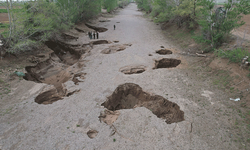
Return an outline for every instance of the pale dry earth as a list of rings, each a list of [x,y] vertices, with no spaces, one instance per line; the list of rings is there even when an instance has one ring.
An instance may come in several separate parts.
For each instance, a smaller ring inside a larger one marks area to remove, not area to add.
[[[25,150],[29,149],[60,150],[78,150],[82,149],[91,150],[95,149],[99,150],[134,149],[162,149],[166,150],[182,149],[209,150],[213,149],[222,150],[226,149],[231,150],[235,150],[241,148],[244,143],[235,142],[236,133],[231,129],[235,120],[230,116],[234,113],[226,104],[230,105],[238,102],[229,101],[229,97],[222,91],[213,87],[207,79],[199,78],[197,74],[191,70],[193,65],[199,63],[205,58],[192,57],[179,55],[181,51],[167,40],[162,32],[161,28],[143,17],[143,13],[137,10],[136,4],[132,3],[124,9],[120,11],[112,18],[108,18],[111,22],[101,22],[96,25],[108,28],[108,32],[100,33],[100,39],[104,39],[112,41],[119,41],[119,44],[133,44],[124,50],[109,54],[103,54],[102,51],[110,46],[110,44],[96,45],[84,59],[85,65],[81,70],[86,74],[84,82],[80,82],[76,87],[81,89],[79,92],[48,105],[38,104],[34,101],[35,98],[45,85],[23,80],[12,87],[12,93],[1,102],[1,111],[4,112],[0,119],[0,150],[16,149]],[[180,106],[180,110],[184,111],[184,118],[185,120],[177,123],[167,124],[164,119],[157,118],[149,109],[142,107],[119,110],[118,120],[114,121],[113,126],[100,121],[98,117],[105,109],[102,105],[118,86],[125,83],[134,83],[139,85],[147,93],[159,95]],[[152,69],[155,67],[154,62],[161,58],[173,58],[181,60],[181,64],[173,68]],[[145,72],[138,74],[125,74],[119,71],[124,66],[146,66]],[[154,52],[162,46],[172,50],[173,54],[167,55],[160,55]],[[86,43],[86,37],[77,39],[79,43]],[[114,24],[116,25],[116,30],[112,29]]]

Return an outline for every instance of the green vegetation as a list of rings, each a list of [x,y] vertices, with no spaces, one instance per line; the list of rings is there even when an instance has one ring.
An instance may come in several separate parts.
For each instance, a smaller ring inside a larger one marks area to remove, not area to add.
[[[9,28],[9,31],[1,34],[7,39],[5,44],[8,48],[7,52],[12,53],[19,53],[23,51],[28,51],[38,49],[41,44],[46,41],[50,38],[56,33],[70,29],[75,23],[82,21],[86,21],[96,16],[101,13],[102,7],[106,8],[109,13],[118,7],[123,7],[131,1],[129,0],[71,0],[70,2],[67,0],[57,0],[56,2],[52,2],[48,0],[38,0],[22,3],[18,3],[18,7],[13,6],[10,2],[3,3],[7,9],[5,11],[9,10],[10,21],[10,25],[1,25],[0,28]]]
[[[220,88],[225,88],[230,90],[230,91],[234,90],[230,87],[229,89],[230,84],[232,80],[232,78],[228,72],[223,70],[219,70],[216,74],[216,78],[213,82],[213,84],[218,86]]]
[[[115,9],[118,3],[117,4],[117,0],[104,0],[103,3],[104,8],[107,9],[107,12],[110,12]]]
[[[9,25],[7,24],[0,24],[0,29],[10,28],[9,27]]]
[[[0,13],[8,13],[7,9],[0,9]]]
[[[250,56],[250,53],[247,51],[243,49],[239,48],[231,50],[223,50],[221,49],[215,50],[215,54],[220,57],[225,58],[227,58],[231,61],[229,62],[233,62],[237,63],[241,62],[244,57],[246,56]]]
[[[245,15],[250,13],[250,9],[249,0],[238,0],[234,1],[230,0],[229,1],[225,3],[223,8],[219,8],[214,11],[215,1],[213,0],[212,1],[206,0],[199,0],[197,4],[201,7],[200,11],[198,14],[197,20],[199,24],[202,28],[202,35],[200,35],[203,39],[203,41],[209,44],[214,48],[217,47],[226,40],[226,38],[230,33],[233,29],[237,28],[243,25],[245,23],[240,19],[242,18],[242,14],[246,14]]]
[[[136,2],[138,6],[138,8],[147,12],[148,13],[150,13],[152,10],[152,5],[153,1],[151,0],[136,0]]]
[[[146,11],[147,13],[151,13],[151,16],[154,18],[155,22],[170,22],[175,23],[179,27],[185,26],[189,29],[194,29],[198,27],[198,25],[201,27],[201,31],[194,37],[197,42],[209,44],[213,48],[220,46],[220,44],[226,41],[229,35],[232,30],[241,26],[245,23],[241,21],[242,14],[246,15],[250,13],[250,0],[234,0],[236,1],[229,0],[223,4],[223,7],[215,8],[215,0],[182,0],[178,1],[170,0],[136,0],[139,9]]]

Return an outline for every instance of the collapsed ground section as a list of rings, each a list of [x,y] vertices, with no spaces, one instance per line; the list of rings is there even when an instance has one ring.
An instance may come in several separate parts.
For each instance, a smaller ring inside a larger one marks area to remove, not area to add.
[[[163,68],[170,68],[177,67],[181,62],[181,60],[170,58],[163,58],[159,60],[155,60],[155,65],[154,69]]]
[[[170,124],[175,122],[179,122],[184,120],[184,112],[180,110],[180,107],[175,103],[169,101],[161,96],[157,95],[151,95],[143,91],[141,87],[139,85],[131,83],[124,83],[126,84],[119,85],[116,89],[111,96],[109,96],[107,101],[101,105],[108,109],[113,111],[123,109],[131,109],[137,107],[144,107],[152,111],[153,115],[154,114],[159,118],[165,119],[166,124]]]
[[[146,67],[142,65],[138,65],[140,66],[126,66],[121,68],[120,71],[125,74],[138,74],[143,73],[146,69]]]
[[[158,50],[155,52],[161,55],[167,55],[172,54],[172,51],[167,49],[162,49]]]

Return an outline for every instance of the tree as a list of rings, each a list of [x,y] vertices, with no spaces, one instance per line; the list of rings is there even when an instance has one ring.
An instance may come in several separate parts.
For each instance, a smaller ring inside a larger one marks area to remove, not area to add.
[[[103,0],[103,5],[106,10],[107,8],[107,12],[110,12],[115,9],[118,5],[117,0]]]
[[[201,41],[211,44],[211,48],[212,46],[214,48],[218,46],[223,42],[224,42],[226,36],[230,34],[231,31],[235,28],[237,28],[243,25],[245,23],[240,19],[242,18],[242,14],[246,14],[245,15],[250,13],[250,0],[229,0],[225,3],[223,9],[222,7],[220,8],[214,9],[215,4],[215,0],[198,0],[198,5],[201,7],[198,20],[199,25],[202,27],[203,34],[203,38],[200,38],[200,42]]]

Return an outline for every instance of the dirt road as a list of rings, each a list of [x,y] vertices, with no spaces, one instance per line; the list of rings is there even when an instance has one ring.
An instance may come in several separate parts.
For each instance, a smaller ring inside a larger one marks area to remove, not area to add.
[[[134,149],[200,149],[204,150],[219,149],[229,149],[234,150],[244,147],[245,143],[237,142],[239,135],[235,133],[232,127],[236,121],[232,117],[234,111],[225,104],[234,104],[223,92],[210,85],[206,78],[198,77],[191,66],[204,58],[190,57],[177,54],[181,52],[166,39],[159,26],[144,18],[142,12],[137,11],[137,6],[133,3],[119,12],[112,18],[108,18],[111,22],[101,22],[97,25],[108,28],[108,32],[100,33],[100,39],[104,39],[118,42],[118,43],[95,45],[88,56],[84,58],[85,65],[82,69],[86,74],[84,82],[74,85],[82,90],[77,93],[48,105],[40,104],[33,101],[43,85],[29,81],[22,81],[23,86],[30,85],[30,90],[22,92],[22,88],[12,90],[12,96],[5,100],[7,104],[2,108],[4,113],[0,119],[0,149],[4,150],[11,149],[21,149],[68,150],[85,149],[90,150],[97,149],[101,150]],[[162,47],[171,49],[173,53],[168,55],[160,55],[154,52]],[[104,106],[111,110],[118,110],[118,112],[104,112]],[[121,43],[122,48],[114,48]],[[173,58],[155,62],[163,58]],[[117,29],[112,29],[115,24]],[[85,42],[80,40],[78,42]],[[104,103],[108,99],[110,100]]]

